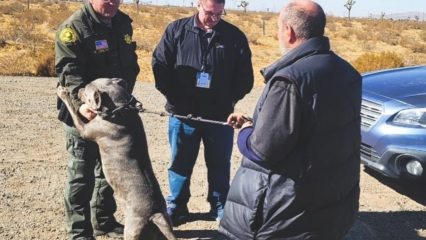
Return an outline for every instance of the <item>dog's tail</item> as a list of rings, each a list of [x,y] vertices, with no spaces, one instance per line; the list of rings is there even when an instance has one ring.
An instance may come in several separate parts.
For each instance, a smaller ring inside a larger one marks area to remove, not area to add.
[[[170,221],[166,217],[165,213],[163,213],[159,212],[161,213],[156,213],[151,216],[150,219],[158,228],[165,237],[169,240],[176,240],[176,237],[174,236]]]

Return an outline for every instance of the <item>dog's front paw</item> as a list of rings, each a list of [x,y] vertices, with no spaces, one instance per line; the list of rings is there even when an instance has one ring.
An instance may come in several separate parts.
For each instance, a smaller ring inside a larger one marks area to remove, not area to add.
[[[57,94],[60,99],[64,100],[69,96],[69,92],[68,91],[65,87],[59,86],[58,86],[57,90]]]

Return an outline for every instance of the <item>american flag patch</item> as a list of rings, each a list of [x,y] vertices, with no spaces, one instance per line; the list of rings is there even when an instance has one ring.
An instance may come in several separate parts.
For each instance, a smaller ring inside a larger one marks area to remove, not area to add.
[[[107,40],[98,40],[96,41],[95,42],[96,50],[103,50],[108,49],[108,44]]]

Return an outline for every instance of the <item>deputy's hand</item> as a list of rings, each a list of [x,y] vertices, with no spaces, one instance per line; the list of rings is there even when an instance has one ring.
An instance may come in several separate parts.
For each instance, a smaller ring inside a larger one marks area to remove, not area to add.
[[[79,113],[85,118],[89,121],[95,118],[97,114],[92,110],[89,108],[87,104],[82,104],[79,109]]]
[[[245,124],[252,124],[251,121],[251,119],[247,117],[240,113],[231,113],[228,118],[227,121],[228,125],[232,126],[235,129],[239,129]]]

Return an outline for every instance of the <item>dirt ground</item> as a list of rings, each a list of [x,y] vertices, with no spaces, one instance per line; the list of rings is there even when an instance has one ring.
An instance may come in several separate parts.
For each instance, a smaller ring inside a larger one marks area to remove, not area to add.
[[[0,77],[0,232],[0,239],[49,239],[66,239],[63,206],[63,189],[65,181],[66,161],[64,134],[61,123],[56,120],[56,98],[55,94],[56,78]],[[376,174],[362,170],[361,175],[361,202],[359,218],[345,240],[402,239],[400,240],[426,239],[426,193],[424,185],[416,184],[403,184],[381,177]],[[209,211],[206,199],[206,170],[202,154],[200,154],[192,180],[191,189],[192,195],[189,205],[192,221],[175,229],[175,232],[179,239],[222,239],[217,232],[217,224],[213,221],[208,221],[205,214]],[[167,118],[154,115],[142,114],[149,143],[149,149],[154,169],[165,196],[168,192],[166,181],[169,153],[166,132]],[[164,99],[150,83],[138,83],[134,94],[148,110],[163,111]],[[237,111],[251,113],[262,88],[258,86],[241,102],[237,105]],[[232,176],[241,162],[238,150],[234,148],[232,164]],[[118,218],[122,220],[121,206],[119,204]]]

